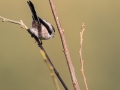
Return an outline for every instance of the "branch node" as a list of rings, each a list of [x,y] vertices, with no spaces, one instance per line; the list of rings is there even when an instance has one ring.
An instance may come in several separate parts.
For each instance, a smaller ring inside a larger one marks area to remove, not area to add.
[[[74,82],[73,85],[76,85],[76,82]]]
[[[63,28],[62,33],[64,33],[64,29]]]
[[[21,28],[24,29],[25,29],[25,26],[22,25]]]
[[[80,47],[82,47],[82,44],[80,44]]]
[[[50,73],[50,76],[53,77],[55,75],[52,73]]]
[[[81,61],[84,63],[84,60]]]
[[[5,22],[5,19],[2,19],[2,22]]]
[[[62,51],[65,52],[64,48]]]
[[[84,22],[82,25],[82,28],[86,27],[85,26]]]

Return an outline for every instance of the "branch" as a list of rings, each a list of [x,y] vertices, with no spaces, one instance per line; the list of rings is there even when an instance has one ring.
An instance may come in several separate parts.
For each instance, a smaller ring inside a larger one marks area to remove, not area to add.
[[[69,52],[67,44],[65,39],[64,30],[62,28],[59,20],[58,17],[55,6],[53,2],[53,0],[49,0],[50,5],[53,13],[54,18],[56,22],[57,27],[59,32],[62,44],[64,51],[64,52],[68,66],[70,73],[73,85],[74,89],[76,90],[80,90],[80,88],[75,74],[74,67],[73,67],[71,58]]]
[[[48,61],[46,56],[43,50],[40,50],[41,55],[42,55],[44,60],[48,67],[50,71],[50,74],[52,78],[56,88],[56,90],[60,90],[60,87],[59,86],[56,78],[55,75],[53,68]]]
[[[82,31],[80,33],[80,48],[79,52],[80,56],[81,67],[81,71],[84,81],[84,85],[85,83],[86,90],[88,90],[88,86],[86,80],[86,78],[84,72],[84,62],[82,58],[82,47],[83,37],[83,33],[85,29],[85,24],[83,22],[82,27]]]
[[[46,52],[42,45],[41,44],[38,38],[33,34],[32,33],[28,27],[24,24],[22,20],[18,21],[11,20],[3,17],[1,16],[0,15],[0,20],[1,18],[3,22],[8,22],[16,24],[21,25],[21,28],[26,29],[31,36],[35,39],[38,45],[38,46],[40,49],[41,50],[44,52],[48,61],[51,65],[52,66],[55,73],[61,83],[65,89],[65,90],[69,90],[68,89],[65,83],[64,82],[56,69],[53,64]]]
[[[0,15],[0,20],[1,18],[3,22],[8,22],[16,24],[21,25],[21,28],[23,28],[27,30],[28,30],[28,27],[24,24],[22,20],[18,21],[11,20],[3,17],[1,16]]]

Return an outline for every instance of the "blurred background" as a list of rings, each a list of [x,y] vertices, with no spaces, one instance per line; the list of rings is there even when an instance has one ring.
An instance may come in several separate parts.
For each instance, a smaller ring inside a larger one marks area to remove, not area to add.
[[[80,30],[81,32],[81,26],[83,22],[87,26],[83,36],[83,51],[84,69],[88,84],[89,90],[120,90],[120,59],[120,12],[119,7],[120,9],[120,0],[90,0],[92,1],[84,0],[54,0],[57,11],[61,24],[64,29],[67,42],[76,74],[81,90],[85,90],[85,87],[81,73],[81,65],[78,52],[79,50],[79,41],[80,43],[79,35]],[[43,60],[38,47],[26,30],[20,28],[20,26],[6,22],[4,23],[0,21],[0,90],[41,90],[39,89],[46,90],[56,90],[52,80],[50,76],[49,70]],[[61,76],[70,90],[73,90],[73,87],[64,55],[62,51],[62,47],[60,38],[49,4],[49,0],[31,0],[34,4],[37,12],[40,17],[52,23],[55,28],[56,32],[54,38],[47,41],[43,41],[43,45],[52,61],[59,72]],[[21,18],[27,26],[31,28],[31,13],[27,4],[27,0],[0,0],[0,16],[19,21]],[[60,83],[59,83],[61,90],[65,90]]]

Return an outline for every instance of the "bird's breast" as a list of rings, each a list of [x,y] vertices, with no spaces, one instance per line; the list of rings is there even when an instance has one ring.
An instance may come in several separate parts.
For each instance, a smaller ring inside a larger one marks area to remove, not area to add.
[[[47,40],[54,37],[54,32],[53,30],[51,36],[48,32],[47,28],[43,25],[41,25],[41,30],[39,30],[36,28],[32,27],[30,30],[35,36],[43,40]]]

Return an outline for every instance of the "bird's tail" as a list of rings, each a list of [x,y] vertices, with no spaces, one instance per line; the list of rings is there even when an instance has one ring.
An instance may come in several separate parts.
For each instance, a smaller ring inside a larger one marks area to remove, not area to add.
[[[34,21],[35,20],[39,22],[40,24],[39,19],[35,10],[33,3],[29,0],[30,1],[27,1],[28,4],[32,13],[32,17]]]

